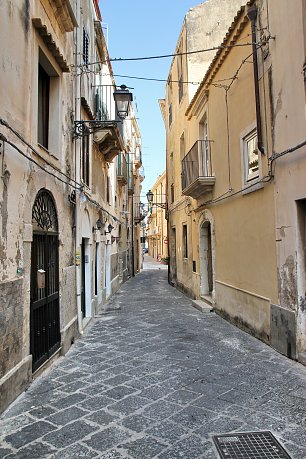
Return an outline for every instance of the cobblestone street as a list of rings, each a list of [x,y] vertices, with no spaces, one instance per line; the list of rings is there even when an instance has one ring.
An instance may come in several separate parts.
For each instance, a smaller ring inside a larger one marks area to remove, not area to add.
[[[305,367],[282,356],[258,340],[241,331],[213,313],[202,313],[193,308],[191,300],[167,284],[167,268],[146,257],[145,270],[124,284],[119,292],[114,295],[104,311],[94,319],[82,338],[75,343],[65,357],[61,358],[31,385],[0,418],[0,458],[46,458],[63,459],[92,458],[117,459],[124,458],[147,459],[154,458],[169,459],[218,458],[210,435],[235,431],[251,431],[270,430],[294,459],[306,459],[305,407],[306,403],[306,374]]]

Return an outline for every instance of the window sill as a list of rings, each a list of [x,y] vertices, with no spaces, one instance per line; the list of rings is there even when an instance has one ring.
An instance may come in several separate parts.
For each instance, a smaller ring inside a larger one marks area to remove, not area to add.
[[[38,147],[44,151],[45,152],[49,154],[50,155],[51,154],[49,150],[41,144],[39,143],[37,143]]]
[[[242,192],[243,195],[245,195],[256,191],[260,189],[264,188],[264,184],[258,180],[261,180],[259,179],[252,183],[245,183],[244,188]]]
[[[39,143],[37,144],[40,149],[44,151],[43,152],[47,153],[48,155],[53,157],[53,158],[57,160],[59,159],[58,156],[53,153],[41,144]]]

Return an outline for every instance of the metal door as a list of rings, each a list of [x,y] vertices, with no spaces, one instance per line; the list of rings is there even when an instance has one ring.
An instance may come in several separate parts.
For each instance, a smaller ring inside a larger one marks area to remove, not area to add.
[[[58,226],[56,210],[52,196],[47,190],[43,189],[38,194],[35,201],[32,212],[33,238],[31,260],[31,294],[30,317],[30,350],[33,357],[32,366],[34,371],[40,367],[60,346],[59,296],[58,236]]]

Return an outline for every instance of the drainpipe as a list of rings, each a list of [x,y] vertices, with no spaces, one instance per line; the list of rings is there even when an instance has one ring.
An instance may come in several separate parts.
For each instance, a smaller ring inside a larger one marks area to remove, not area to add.
[[[80,264],[77,264],[75,259],[76,291],[76,298],[78,322],[78,329],[81,336],[83,333],[83,318],[81,308],[81,268]],[[79,254],[79,263],[81,262],[80,257],[80,243],[79,245],[80,237],[80,224],[81,220],[80,215],[80,192],[76,192],[75,215],[75,258],[78,251]],[[80,35],[79,30],[81,22],[80,5],[79,0],[76,0],[76,13],[78,26],[75,32],[75,65],[79,65]],[[74,88],[75,92],[75,119],[80,120],[81,113],[80,110],[80,77],[75,76],[75,84]],[[75,180],[79,182],[80,174],[78,156],[80,144],[80,140],[76,139],[74,140],[75,146]]]
[[[135,275],[135,271],[134,254],[134,188],[133,186],[133,191],[131,199],[132,208],[131,209],[132,218],[131,229],[131,236],[132,254],[132,274],[133,278]]]
[[[252,5],[247,12],[247,18],[251,21],[252,37],[253,64],[254,76],[255,101],[256,107],[256,112],[257,134],[258,148],[261,153],[265,154],[262,138],[261,114],[260,99],[258,77],[258,62],[257,53],[256,38],[257,40],[256,33],[256,22],[258,10],[256,5]]]

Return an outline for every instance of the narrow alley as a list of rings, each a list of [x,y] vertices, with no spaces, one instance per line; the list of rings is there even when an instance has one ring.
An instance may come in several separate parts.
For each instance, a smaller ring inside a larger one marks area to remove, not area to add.
[[[211,435],[241,431],[242,432],[270,430],[294,459],[306,458],[305,408],[306,388],[305,367],[281,355],[255,338],[233,326],[214,313],[202,313],[193,308],[190,300],[167,283],[167,268],[146,256],[145,270],[124,284],[66,355],[60,359],[31,385],[27,392],[21,395],[0,418],[0,458],[41,458],[104,458],[167,459],[218,458]]]

